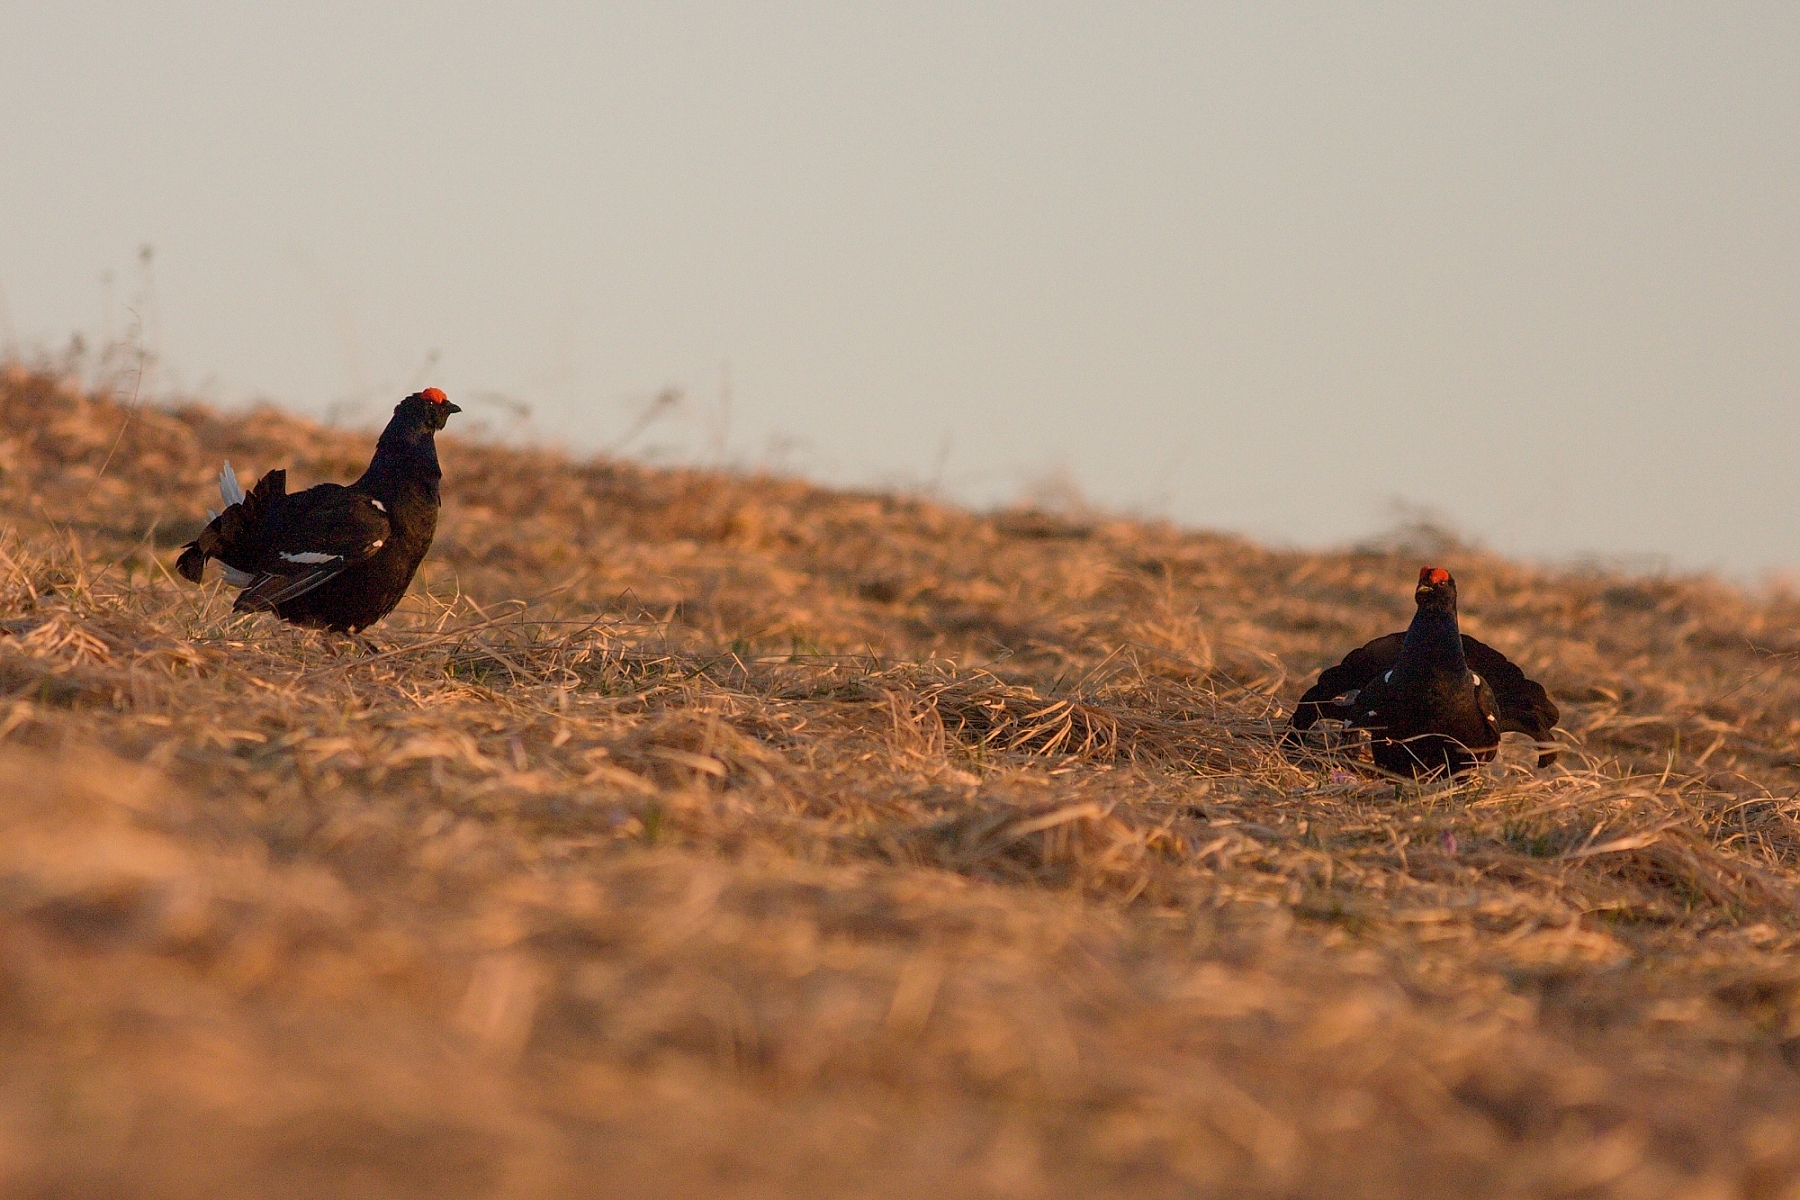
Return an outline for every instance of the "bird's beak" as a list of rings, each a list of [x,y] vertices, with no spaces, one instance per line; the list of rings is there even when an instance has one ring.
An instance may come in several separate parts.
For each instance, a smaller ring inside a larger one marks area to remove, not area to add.
[[[445,401],[445,409],[446,413],[453,414],[463,411],[460,407],[452,402]]]

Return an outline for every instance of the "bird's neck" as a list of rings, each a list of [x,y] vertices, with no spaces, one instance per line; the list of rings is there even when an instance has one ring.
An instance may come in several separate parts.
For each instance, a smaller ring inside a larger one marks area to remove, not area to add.
[[[1404,677],[1415,678],[1442,676],[1452,676],[1459,679],[1468,669],[1455,609],[1419,609],[1405,635],[1396,672]]]
[[[355,486],[380,498],[394,495],[409,485],[434,487],[442,475],[435,448],[434,430],[409,423],[402,425],[397,419],[384,430],[368,467]]]

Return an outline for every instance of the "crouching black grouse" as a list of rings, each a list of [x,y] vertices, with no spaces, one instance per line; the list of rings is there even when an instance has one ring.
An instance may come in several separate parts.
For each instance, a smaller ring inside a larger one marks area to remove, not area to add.
[[[402,598],[433,539],[440,503],[440,472],[434,436],[459,409],[436,387],[406,397],[396,408],[363,475],[351,486],[323,483],[289,496],[283,469],[269,471],[246,496],[228,462],[221,473],[220,488],[226,507],[179,556],[178,569],[187,580],[199,583],[208,557],[220,560],[227,582],[242,589],[233,607],[238,611],[269,611],[298,624],[340,631],[359,631],[388,614]]]
[[[1560,713],[1543,688],[1499,652],[1458,630],[1455,582],[1446,570],[1428,567],[1421,570],[1415,596],[1418,611],[1407,631],[1379,638],[1350,653],[1340,665],[1326,670],[1300,700],[1283,740],[1290,744],[1319,719],[1335,719],[1371,733],[1373,758],[1385,770],[1416,777],[1437,772],[1459,773],[1493,758],[1503,731],[1523,732],[1539,743],[1539,768],[1554,762],[1558,751],[1545,748]]]

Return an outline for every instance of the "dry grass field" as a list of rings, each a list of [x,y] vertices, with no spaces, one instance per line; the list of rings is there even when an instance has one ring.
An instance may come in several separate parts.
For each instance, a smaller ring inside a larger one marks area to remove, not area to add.
[[[1417,786],[1376,777],[1347,746],[1284,761],[1273,734],[1312,673],[1409,618],[1419,546],[1304,555],[1152,523],[1018,511],[982,516],[920,499],[443,440],[445,520],[413,593],[367,644],[232,614],[226,590],[173,579],[174,548],[197,531],[222,457],[247,478],[286,465],[295,487],[360,472],[373,440],[280,415],[121,405],[16,366],[0,382],[0,1188],[7,1197],[1660,1197],[1800,1200],[1800,599],[1751,595],[1716,581],[1533,567],[1457,546],[1434,548],[1459,580],[1465,624],[1544,682],[1563,709],[1564,761],[1535,774],[1523,745],[1468,782]]]

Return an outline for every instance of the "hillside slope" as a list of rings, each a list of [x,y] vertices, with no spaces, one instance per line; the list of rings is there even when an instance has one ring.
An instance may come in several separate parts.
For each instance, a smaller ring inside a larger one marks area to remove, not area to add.
[[[1751,598],[1717,582],[1555,571],[1454,551],[1466,628],[1519,660],[1560,702],[1569,750],[1561,767],[1533,775],[1523,746],[1460,786],[1396,787],[1336,751],[1284,762],[1271,736],[1309,676],[1360,640],[1403,626],[1420,558],[1408,552],[1298,554],[1142,522],[971,513],[913,498],[833,493],[796,483],[441,441],[447,496],[438,542],[409,598],[366,645],[231,614],[226,591],[172,578],[173,548],[196,532],[223,457],[247,479],[285,465],[293,487],[357,474],[373,441],[277,414],[124,408],[17,367],[0,382],[0,1072],[0,1190],[14,1196],[737,1196],[1800,1197],[1800,758],[1800,602]]]

